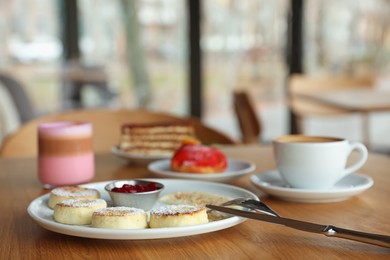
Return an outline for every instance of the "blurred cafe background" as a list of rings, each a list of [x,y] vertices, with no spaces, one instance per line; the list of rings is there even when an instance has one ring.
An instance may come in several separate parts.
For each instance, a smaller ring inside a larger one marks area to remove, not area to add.
[[[345,137],[352,140],[363,141],[362,121],[366,120],[359,111],[323,116],[310,116],[297,120],[297,115],[292,112],[290,86],[292,76],[297,74],[314,78],[365,78],[367,87],[380,89],[386,93],[390,90],[390,1],[382,0],[149,0],[0,0],[0,139],[17,128],[21,124],[35,117],[76,108],[142,108],[179,115],[192,115],[200,118],[206,124],[240,140],[241,133],[233,103],[233,93],[241,89],[248,94],[260,125],[259,143],[269,143],[274,137],[291,132]],[[390,110],[371,111],[368,116],[370,149],[390,154]]]

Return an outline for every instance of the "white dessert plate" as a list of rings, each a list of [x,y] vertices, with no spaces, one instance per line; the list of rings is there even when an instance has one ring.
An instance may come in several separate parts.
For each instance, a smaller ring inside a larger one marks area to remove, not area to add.
[[[251,182],[259,189],[268,194],[287,201],[291,201],[307,203],[313,203],[336,202],[345,200],[366,190],[372,186],[374,182],[371,177],[356,173],[351,174],[345,177],[335,184],[335,186],[329,189],[323,190],[311,190],[291,188],[281,177],[277,170],[251,175]]]
[[[171,155],[136,155],[130,154],[123,152],[117,147],[112,147],[111,152],[115,155],[121,158],[126,159],[129,163],[140,164],[148,164],[154,161],[160,160],[163,159],[167,159],[171,157]]]
[[[225,172],[219,173],[215,173],[199,174],[178,172],[171,170],[170,164],[170,160],[169,159],[165,160],[161,160],[153,162],[148,165],[148,169],[158,175],[165,177],[186,179],[203,180],[220,182],[229,181],[236,178],[249,173],[253,171],[256,167],[254,163],[238,160],[232,159],[228,159],[228,166]]]
[[[30,203],[27,210],[31,218],[39,225],[48,230],[59,233],[73,236],[104,239],[138,240],[141,239],[157,239],[188,236],[212,232],[228,228],[240,224],[246,219],[235,216],[205,224],[182,227],[160,228],[134,229],[110,229],[96,228],[86,225],[82,226],[61,224],[54,221],[53,216],[53,211],[47,205],[49,194],[46,194],[37,198]],[[234,198],[243,197],[258,199],[258,197],[253,193],[244,189],[225,184],[201,181],[163,179],[162,179],[147,179],[165,184],[165,189],[162,191],[161,196],[174,192],[183,191],[190,191],[203,192],[222,195]],[[103,187],[112,181],[106,182],[99,182],[87,184],[82,186],[98,189],[105,200],[110,206],[111,200],[108,194]],[[164,205],[159,201],[154,207],[158,207]]]

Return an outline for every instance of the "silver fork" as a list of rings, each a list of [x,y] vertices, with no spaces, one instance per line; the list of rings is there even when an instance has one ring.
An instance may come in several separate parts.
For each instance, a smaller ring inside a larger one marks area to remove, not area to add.
[[[246,198],[237,198],[232,200],[231,200],[221,204],[220,206],[239,206],[258,212],[266,214],[277,217],[281,216],[278,214],[268,206],[259,200],[250,199]]]

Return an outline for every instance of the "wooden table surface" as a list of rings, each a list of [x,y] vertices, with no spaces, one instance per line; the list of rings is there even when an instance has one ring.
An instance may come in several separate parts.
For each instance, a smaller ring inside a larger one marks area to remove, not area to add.
[[[35,158],[19,159],[8,159],[0,158],[0,194],[1,198],[0,235],[2,241],[0,245],[1,259],[76,259],[80,258],[97,259],[247,259],[390,259],[390,249],[337,238],[331,238],[321,235],[303,232],[277,225],[250,220],[230,228],[210,233],[178,238],[143,240],[112,240],[94,239],[70,236],[49,231],[36,224],[28,215],[27,208],[30,202],[39,196],[49,192],[42,189],[37,178],[37,164]],[[248,175],[240,178],[231,184],[253,191],[282,216],[324,224],[331,224],[345,228],[390,235],[390,157],[371,153],[368,161],[359,172],[371,176],[375,182],[373,187],[361,194],[341,202],[313,204],[287,202],[270,197],[260,191],[251,184]],[[98,154],[96,158],[96,177],[92,182],[116,179],[126,179],[140,177],[156,177],[143,166],[132,166],[111,154]],[[258,172],[275,169],[271,147],[249,146],[223,147],[227,156],[256,162]]]

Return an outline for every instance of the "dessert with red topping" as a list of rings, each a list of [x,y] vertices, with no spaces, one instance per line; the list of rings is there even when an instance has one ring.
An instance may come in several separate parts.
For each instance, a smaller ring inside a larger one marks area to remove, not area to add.
[[[221,173],[225,171],[227,167],[227,159],[224,153],[219,150],[218,148],[201,144],[199,142],[192,140],[185,140],[180,148],[176,151],[171,160],[171,166],[172,170],[180,172],[193,173]]]

